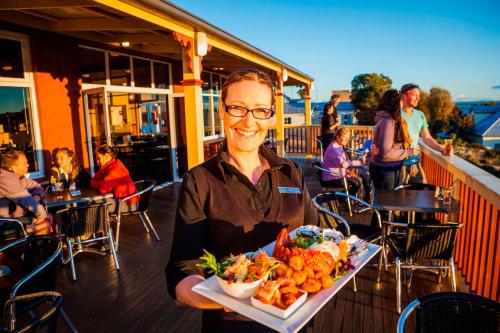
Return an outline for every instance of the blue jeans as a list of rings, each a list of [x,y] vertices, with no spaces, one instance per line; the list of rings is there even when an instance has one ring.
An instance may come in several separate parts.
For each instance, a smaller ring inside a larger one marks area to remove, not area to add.
[[[379,166],[371,164],[369,168],[371,178],[372,178],[374,185],[376,189],[393,189],[401,184],[402,178],[401,180],[402,175],[401,171],[402,169],[402,165],[398,166],[389,167]]]

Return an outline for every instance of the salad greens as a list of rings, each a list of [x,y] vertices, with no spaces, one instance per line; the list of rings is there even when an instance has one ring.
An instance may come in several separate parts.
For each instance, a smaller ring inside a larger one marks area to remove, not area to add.
[[[227,266],[231,263],[227,261],[226,261],[219,263],[214,255],[204,249],[204,255],[200,257],[200,260],[202,260],[202,263],[195,265],[197,266],[207,270],[210,273],[212,273],[218,276],[222,276]]]
[[[306,237],[302,236],[299,236],[292,240],[293,244],[294,245],[299,247],[305,249],[309,248],[312,245],[316,243],[320,244],[324,242],[326,240],[321,236],[315,236],[311,237],[307,236]]]

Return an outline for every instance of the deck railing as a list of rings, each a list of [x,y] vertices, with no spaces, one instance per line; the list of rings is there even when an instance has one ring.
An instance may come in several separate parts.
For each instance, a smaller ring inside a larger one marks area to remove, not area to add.
[[[446,157],[421,144],[422,152],[422,164],[426,174],[428,182],[439,186],[453,186],[453,197],[460,201],[461,212],[456,219],[465,226],[459,231],[454,258],[472,292],[500,302],[500,218],[498,214],[500,207],[500,179],[476,167],[470,163],[456,156]],[[316,153],[317,149],[315,138],[320,134],[319,126],[298,126],[286,125],[285,130],[285,150],[288,155],[312,155]],[[352,141],[350,145],[355,148],[361,148],[364,142],[372,137],[372,126],[345,126],[351,129]],[[268,133],[271,140],[276,138],[276,131],[272,128]],[[444,219],[444,215],[439,218]]]

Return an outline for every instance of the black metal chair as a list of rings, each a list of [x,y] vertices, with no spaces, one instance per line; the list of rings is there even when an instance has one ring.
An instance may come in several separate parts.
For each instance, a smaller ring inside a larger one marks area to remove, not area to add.
[[[0,251],[3,263],[8,264],[11,269],[10,273],[3,277],[4,281],[13,287],[4,288],[0,289],[0,304],[9,304],[5,308],[4,314],[13,314],[18,313],[37,305],[35,301],[29,302],[21,302],[16,300],[20,295],[24,295],[55,290],[61,259],[62,250],[63,246],[59,238],[51,235],[45,235],[41,236],[32,236],[27,238],[19,239],[0,247]],[[60,312],[69,328],[73,332],[77,331],[61,307]]]
[[[18,296],[12,299],[8,300],[5,306],[6,311],[0,328],[0,332],[51,332],[55,333],[57,330],[57,323],[62,305],[63,297],[60,293],[52,291],[42,292]]]
[[[365,241],[375,243],[381,241],[381,222],[379,213],[369,204],[358,198],[342,192],[323,192],[313,197],[313,203],[318,212],[319,222],[320,228],[337,229],[341,231],[346,238],[352,234]],[[378,226],[374,226],[356,223],[349,223],[345,218],[341,216],[345,209],[341,208],[347,204],[350,212],[354,211],[358,214],[370,213],[370,216],[374,214],[378,219]],[[354,290],[356,292],[356,285],[355,278],[353,278]],[[353,201],[354,209],[352,209],[349,199]],[[385,254],[381,251],[381,256]]]
[[[108,207],[109,203],[105,203],[94,205],[70,208],[58,211],[56,214],[56,220],[59,235],[65,235],[68,248],[68,258],[64,260],[64,263],[71,262],[72,279],[76,281],[76,273],[74,261],[74,257],[81,253],[87,252],[102,255],[106,255],[106,253],[87,247],[82,247],[83,244],[101,241],[107,242],[114,259],[117,271],[120,269],[116,252],[114,247],[113,234],[109,222]],[[76,246],[76,252],[74,252],[73,246]]]
[[[17,239],[24,238],[28,237],[28,236],[21,221],[13,218],[0,218],[0,245]]]
[[[404,333],[404,329],[405,323],[414,310],[415,312],[415,333],[431,332],[450,333],[496,333],[500,332],[500,303],[469,293],[447,292],[440,292],[427,295],[415,300],[404,309],[399,319],[397,330],[398,333]]]
[[[356,197],[343,192],[323,192],[313,197],[313,202],[319,212],[319,218],[320,226],[324,228],[333,228],[338,229],[347,237],[353,234],[357,235],[359,238],[369,242],[377,242],[381,239],[382,225],[379,213],[368,203]],[[378,224],[374,226],[361,223],[370,218],[374,213],[376,217]],[[349,218],[350,222],[346,219],[347,213],[353,214]]]
[[[120,199],[117,209],[115,214],[111,214],[116,220],[117,226],[115,245],[116,251],[118,251],[119,246],[120,230],[121,218],[124,216],[138,215],[142,222],[147,232],[149,233],[149,227],[153,232],[157,241],[161,241],[147,213],[150,201],[152,197],[156,182],[153,180],[145,180],[141,181],[135,182],[138,192],[127,197]],[[124,206],[125,202],[134,197],[139,197],[139,200],[137,209],[132,211],[122,211]]]
[[[438,274],[440,280],[442,270],[451,270],[452,290],[456,292],[456,283],[453,256],[458,230],[463,226],[457,223],[437,224],[410,224],[384,221],[384,245],[389,247],[395,256],[396,270],[396,286],[397,312],[401,314],[401,269],[409,269],[408,273],[405,277],[407,281],[407,288],[411,283],[412,273],[414,269],[423,269],[438,268]],[[406,232],[398,233],[387,232],[386,228],[394,228],[405,229]],[[381,264],[379,266],[378,276],[377,280],[380,281]],[[426,264],[419,264],[415,261],[423,262],[425,260],[430,262]]]

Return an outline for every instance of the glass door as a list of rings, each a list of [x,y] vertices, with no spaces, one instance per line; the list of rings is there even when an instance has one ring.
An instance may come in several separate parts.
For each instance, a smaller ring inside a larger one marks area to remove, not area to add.
[[[84,90],[83,93],[84,109],[86,129],[87,147],[89,155],[90,168],[93,175],[95,171],[94,154],[98,147],[104,144],[111,144],[110,137],[108,102],[106,89],[104,88],[99,88]]]

